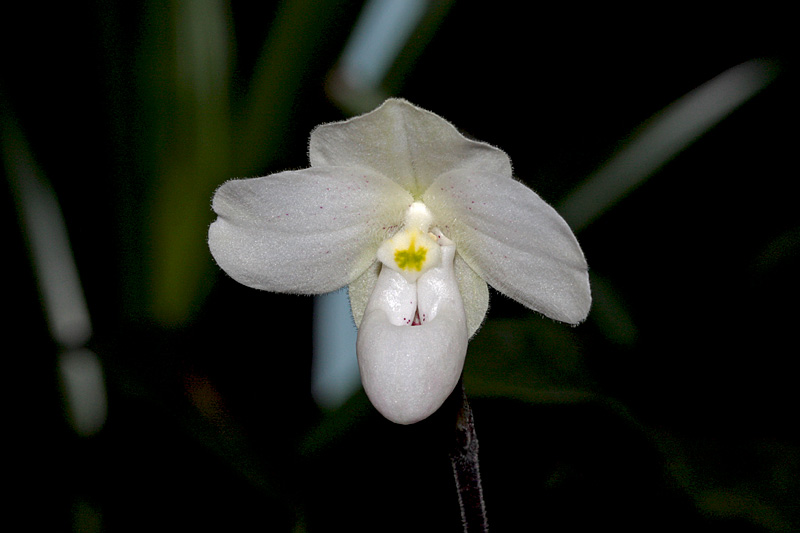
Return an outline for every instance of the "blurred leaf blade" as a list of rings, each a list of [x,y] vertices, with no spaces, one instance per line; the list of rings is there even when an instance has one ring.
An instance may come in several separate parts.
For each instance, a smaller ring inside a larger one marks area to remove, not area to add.
[[[280,4],[266,40],[260,54],[244,100],[236,113],[235,136],[232,177],[245,177],[269,165],[274,154],[280,148],[281,140],[291,120],[298,96],[304,85],[307,69],[325,36],[337,20],[337,13],[348,3],[344,0],[283,0]]]
[[[231,99],[231,59],[235,40],[227,4],[218,0],[204,0],[200,2],[173,2],[167,8],[169,16],[149,30],[146,37],[144,78],[141,82],[155,123],[152,139],[154,181],[145,231],[149,260],[146,270],[151,313],[157,322],[170,326],[185,323],[206,296],[214,270],[206,242],[207,227],[214,218],[209,205],[215,188],[227,179],[253,176],[269,165],[280,146],[292,116],[294,104],[320,40],[335,17],[340,0],[321,3],[307,0],[288,0],[281,3],[257,63],[244,101],[239,107]],[[157,1],[148,7],[153,14],[163,9],[162,4]],[[158,20],[157,16],[147,16],[148,20]]]
[[[227,173],[230,165],[229,59],[230,53],[229,16],[223,1],[203,0],[199,2],[175,2],[169,6],[169,17],[146,34],[145,53],[156,75],[140,80],[153,105],[155,129],[152,133],[153,167],[154,179],[145,233],[150,260],[148,269],[150,306],[154,319],[165,325],[181,324],[190,318],[196,302],[205,296],[204,281],[210,273],[211,261],[206,245],[206,229],[210,221],[210,197],[214,189]],[[159,7],[151,5],[151,11]]]
[[[656,171],[734,111],[769,85],[778,74],[779,66],[774,60],[751,60],[731,68],[681,97],[647,121],[623,148],[590,176],[558,206],[558,210],[576,232],[582,230]]]

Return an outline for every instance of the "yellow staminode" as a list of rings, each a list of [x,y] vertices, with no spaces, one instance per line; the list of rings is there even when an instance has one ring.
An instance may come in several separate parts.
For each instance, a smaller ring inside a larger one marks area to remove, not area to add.
[[[415,236],[411,236],[409,247],[406,249],[395,249],[394,260],[398,267],[402,270],[412,270],[421,271],[426,259],[428,248],[421,246],[417,247],[415,246],[416,242]]]
[[[414,282],[427,271],[439,265],[441,260],[440,247],[437,238],[428,231],[431,218],[428,209],[420,202],[415,202],[410,207],[402,230],[392,237],[383,242],[378,251],[377,257],[384,265],[400,273],[410,282]]]

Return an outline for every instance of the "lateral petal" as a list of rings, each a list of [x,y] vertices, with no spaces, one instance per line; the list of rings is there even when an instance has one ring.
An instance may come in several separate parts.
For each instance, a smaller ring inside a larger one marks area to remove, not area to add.
[[[557,212],[526,186],[506,176],[494,174],[474,174],[461,171],[453,171],[440,176],[424,194],[422,199],[435,215],[435,224],[457,245],[459,253],[474,271],[496,289],[526,306],[551,318],[573,324],[579,323],[587,316],[591,303],[587,264],[576,239],[570,228]]]
[[[209,247],[217,263],[234,279],[250,287],[276,292],[314,294],[332,291],[350,283],[374,262],[376,250],[382,241],[396,230],[412,200],[411,196],[394,182],[372,171],[355,168],[323,167],[283,172],[260,178],[233,180],[224,183],[215,194],[212,206],[218,217],[209,230]]]
[[[320,125],[313,131],[310,138],[309,153],[312,166],[356,166],[369,168],[390,178],[417,197],[422,194],[439,175],[455,169],[466,169],[473,172],[494,173],[511,176],[511,165],[506,153],[487,144],[467,139],[451,124],[437,115],[417,107],[402,99],[388,99],[379,107],[372,111],[346,121]]]
[[[350,302],[352,315],[357,328],[361,324],[366,310],[367,304],[374,290],[378,280],[382,265],[379,261],[375,261],[359,276],[348,286],[348,295]]]
[[[456,277],[467,319],[468,334],[470,338],[480,329],[489,307],[489,292],[487,284],[466,262],[457,252],[455,259],[454,268]]]

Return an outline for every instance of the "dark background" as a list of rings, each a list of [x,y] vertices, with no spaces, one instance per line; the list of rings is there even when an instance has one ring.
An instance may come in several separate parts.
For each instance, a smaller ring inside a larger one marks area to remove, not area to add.
[[[7,439],[12,509],[5,519],[23,518],[28,528],[62,531],[191,530],[239,531],[459,531],[459,513],[446,453],[451,420],[447,409],[412,427],[395,426],[378,416],[361,392],[334,413],[316,407],[310,393],[312,299],[264,293],[240,286],[214,267],[204,243],[213,189],[226,179],[305,167],[307,135],[316,124],[348,116],[327,94],[325,83],[359,15],[361,2],[320,1],[200,3],[225,32],[220,41],[228,70],[212,78],[212,95],[198,103],[183,77],[186,3],[141,2],[11,3],[0,9],[0,92],[3,121],[16,120],[42,173],[52,183],[63,212],[95,329],[90,345],[106,369],[110,416],[100,433],[77,437],[64,417],[56,373],[57,344],[49,336],[11,188],[2,187],[6,307]],[[705,10],[668,4],[624,9],[454,1],[435,25],[415,36],[386,83],[386,90],[442,115],[468,134],[506,150],[518,177],[555,206],[619,149],[631,133],[668,104],[733,66],[759,57],[773,61],[779,75],[767,88],[654,173],[639,188],[578,234],[591,269],[595,304],[588,321],[575,329],[554,323],[493,292],[488,321],[471,343],[464,380],[476,417],[489,518],[493,531],[574,531],[607,527],[620,531],[784,532],[800,529],[800,446],[796,429],[795,335],[800,218],[796,205],[796,29],[788,13],[765,3]],[[218,42],[200,33],[198,48]]]

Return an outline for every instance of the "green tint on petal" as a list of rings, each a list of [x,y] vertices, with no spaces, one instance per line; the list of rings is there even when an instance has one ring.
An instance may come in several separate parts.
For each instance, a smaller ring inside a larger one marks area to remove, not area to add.
[[[328,165],[366,167],[382,174],[396,182],[418,199],[438,176],[455,169],[467,169],[475,173],[486,172],[511,175],[511,164],[505,153],[487,144],[466,139],[452,124],[435,114],[417,107],[402,99],[390,99],[373,111],[346,121],[319,126],[312,132],[310,142],[310,158],[312,166],[324,166]]]

